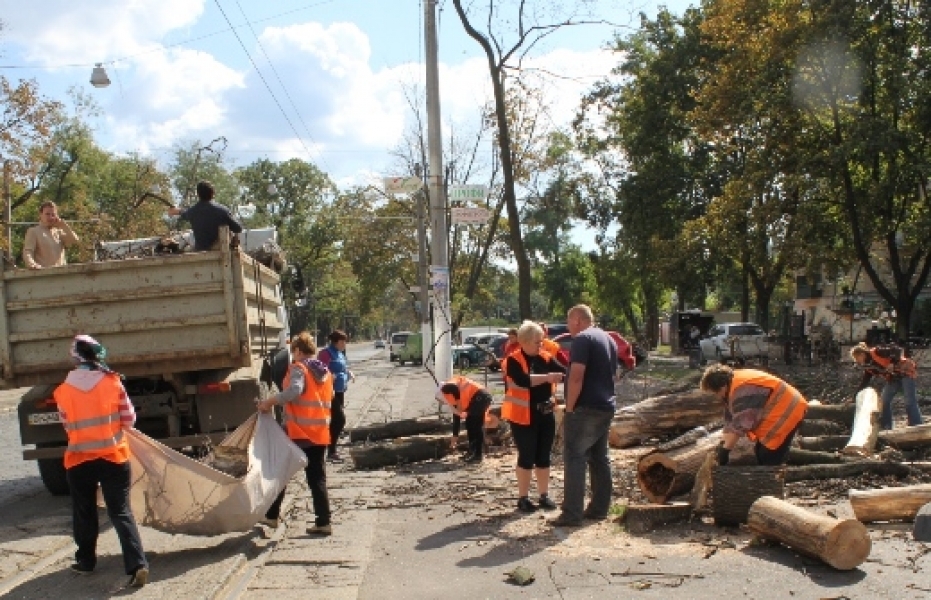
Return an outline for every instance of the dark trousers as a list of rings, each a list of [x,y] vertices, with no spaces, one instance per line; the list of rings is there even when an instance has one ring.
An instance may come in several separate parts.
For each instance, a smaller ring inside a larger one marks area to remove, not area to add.
[[[611,504],[613,482],[608,447],[608,439],[614,412],[610,410],[599,410],[577,406],[573,412],[565,414],[563,423],[564,429],[564,489],[563,514],[572,520],[581,521],[586,515],[596,518],[606,518]],[[586,473],[590,471],[591,487],[591,500],[587,509],[583,509],[586,489]]]
[[[345,392],[335,392],[333,400],[331,404],[331,418],[329,426],[331,441],[329,448],[329,455],[337,455],[337,446],[338,440],[346,424],[345,407]]]
[[[775,449],[770,449],[758,442],[755,445],[754,450],[758,465],[763,466],[779,466],[784,464],[791,448],[792,443],[798,430],[799,424],[792,430],[781,445]]]
[[[478,392],[472,399],[467,410],[467,416],[465,420],[465,424],[469,446],[470,453],[477,456],[482,456],[484,447],[484,421],[486,412],[492,401],[492,397],[488,393]]]
[[[134,574],[139,568],[148,566],[144,553],[138,529],[129,505],[129,492],[131,481],[131,468],[129,462],[118,464],[102,459],[85,462],[68,469],[66,473],[73,505],[73,536],[78,547],[75,557],[76,562],[85,567],[94,568],[97,560],[96,551],[99,528],[97,505],[97,487],[101,487],[109,518],[119,538],[126,574]]]
[[[315,517],[315,524],[319,526],[330,524],[330,507],[326,482],[325,462],[327,446],[307,446],[301,448],[309,461],[305,471],[307,481],[311,494]],[[265,514],[267,519],[279,519],[281,507],[284,498],[285,490],[283,489]]]
[[[552,449],[555,438],[556,427],[555,416],[552,412],[543,414],[537,407],[540,403],[531,403],[530,425],[511,423],[510,427],[514,441],[518,451],[517,466],[522,469],[547,468],[551,466]]]

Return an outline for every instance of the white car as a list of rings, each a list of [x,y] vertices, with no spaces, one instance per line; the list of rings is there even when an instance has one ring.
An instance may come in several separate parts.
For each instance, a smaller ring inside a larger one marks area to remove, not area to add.
[[[506,338],[507,334],[497,333],[489,333],[487,334],[473,335],[468,337],[464,340],[463,345],[469,345],[474,344],[485,350],[487,350],[492,342],[496,339],[502,338]]]
[[[761,327],[754,323],[726,323],[713,326],[709,331],[707,337],[700,340],[701,356],[702,365],[711,359],[721,361],[737,358],[756,358],[768,355],[768,344],[765,333]]]

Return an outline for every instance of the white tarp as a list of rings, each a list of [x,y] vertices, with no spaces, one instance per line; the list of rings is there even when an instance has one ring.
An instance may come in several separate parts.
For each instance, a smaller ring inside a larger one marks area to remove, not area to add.
[[[305,453],[291,441],[271,415],[257,414],[244,423],[218,445],[247,449],[248,465],[246,474],[238,479],[167,447],[135,430],[127,432],[132,456],[132,483],[130,501],[137,523],[168,533],[195,535],[212,535],[249,530],[261,519],[278,494],[294,474],[307,465]]]

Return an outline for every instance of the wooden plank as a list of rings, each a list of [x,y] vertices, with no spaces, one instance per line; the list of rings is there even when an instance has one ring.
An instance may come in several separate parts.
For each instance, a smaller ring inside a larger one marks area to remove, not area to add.
[[[232,252],[229,248],[230,240],[230,232],[228,227],[224,226],[219,228],[219,241],[222,254],[222,273],[223,293],[229,355],[234,358],[239,355],[240,349],[233,282],[233,270],[234,264]]]
[[[171,288],[166,288],[162,286],[151,286],[122,291],[110,291],[100,294],[91,294],[72,297],[64,297],[41,300],[15,301],[6,303],[8,311],[34,310],[48,308],[56,308],[122,302],[133,300],[143,300],[155,297],[162,298],[170,298],[188,296],[199,296],[223,291],[221,282],[205,284]]]
[[[98,325],[92,332],[95,336],[105,334],[141,332],[148,331],[157,328],[162,330],[173,328],[187,328],[196,326],[227,323],[226,317],[222,315],[209,316],[171,320],[156,319],[131,323],[116,323],[108,325]],[[44,332],[21,334],[11,334],[8,339],[12,342],[25,342],[53,338],[70,338],[87,330],[83,327],[73,328],[74,329],[51,330]]]

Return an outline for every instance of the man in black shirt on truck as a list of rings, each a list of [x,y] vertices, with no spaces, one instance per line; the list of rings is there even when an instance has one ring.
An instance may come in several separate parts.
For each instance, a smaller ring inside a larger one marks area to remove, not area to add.
[[[228,209],[214,201],[215,189],[209,181],[202,181],[197,184],[196,190],[199,200],[197,204],[183,211],[178,208],[170,208],[167,214],[174,216],[191,223],[196,251],[205,251],[219,249],[218,244],[219,228],[227,225],[232,233],[242,233],[242,225],[234,219]]]

